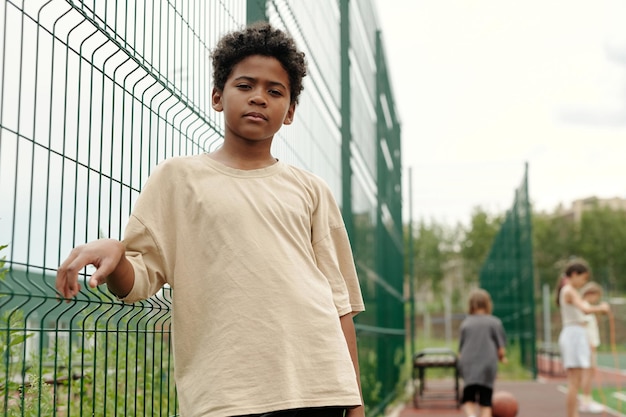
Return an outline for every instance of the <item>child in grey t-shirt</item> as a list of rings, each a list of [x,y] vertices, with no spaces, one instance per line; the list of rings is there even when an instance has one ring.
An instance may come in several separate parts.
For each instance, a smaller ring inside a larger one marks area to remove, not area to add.
[[[479,415],[489,415],[491,414],[482,408],[491,408],[494,382],[497,374],[498,360],[506,364],[505,347],[506,341],[505,332],[500,320],[492,315],[492,301],[488,292],[479,288],[470,293],[469,302],[469,315],[463,321],[460,328],[459,357],[458,366],[464,382],[462,401],[464,410],[467,417],[473,417]],[[481,410],[477,409],[477,404],[480,406]]]

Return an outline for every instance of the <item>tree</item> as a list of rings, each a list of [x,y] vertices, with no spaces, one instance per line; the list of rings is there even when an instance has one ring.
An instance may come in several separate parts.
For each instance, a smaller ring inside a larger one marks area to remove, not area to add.
[[[533,235],[534,257],[536,274],[540,284],[548,283],[553,288],[565,262],[572,257],[582,257],[590,264],[593,274],[592,279],[596,280],[608,290],[622,291],[626,290],[626,286],[620,278],[626,274],[626,257],[622,254],[626,253],[626,211],[597,206],[583,212],[580,222],[576,222],[572,217],[544,213],[533,215]]]
[[[446,237],[446,230],[442,225],[434,221],[427,223],[422,219],[414,232],[413,251],[412,255],[418,284],[421,286],[426,285],[430,287],[434,293],[439,293],[442,279],[444,275],[444,271],[443,267],[450,256],[446,243],[450,240]]]
[[[488,255],[496,235],[502,223],[503,219],[502,215],[491,216],[485,210],[480,207],[475,207],[472,212],[470,226],[464,231],[461,246],[460,253],[465,265],[466,276],[465,278],[467,282],[478,280],[479,271],[481,267]]]
[[[583,213],[580,223],[578,245],[580,255],[588,261],[592,268],[593,279],[602,284],[606,289],[616,291],[626,291],[626,286],[621,278],[626,274],[626,218],[626,211],[620,210],[615,210],[605,207],[596,206],[590,210]]]
[[[545,283],[554,286],[559,276],[564,262],[569,258],[573,256],[581,256],[578,245],[579,239],[579,230],[574,221],[568,217],[551,214],[541,213],[543,214],[534,213],[533,218],[533,254],[537,278],[540,286]]]

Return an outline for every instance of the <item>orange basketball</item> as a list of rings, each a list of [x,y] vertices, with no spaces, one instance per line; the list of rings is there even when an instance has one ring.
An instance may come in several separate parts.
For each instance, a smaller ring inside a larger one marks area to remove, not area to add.
[[[492,417],[514,417],[518,414],[519,407],[518,403],[515,397],[510,392],[504,391],[495,391],[492,397]]]

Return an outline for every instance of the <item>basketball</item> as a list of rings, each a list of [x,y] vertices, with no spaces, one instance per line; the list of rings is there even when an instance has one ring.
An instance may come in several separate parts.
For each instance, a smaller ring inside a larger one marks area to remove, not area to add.
[[[510,392],[504,391],[495,391],[492,397],[492,417],[515,417],[518,412],[518,403],[515,397]]]

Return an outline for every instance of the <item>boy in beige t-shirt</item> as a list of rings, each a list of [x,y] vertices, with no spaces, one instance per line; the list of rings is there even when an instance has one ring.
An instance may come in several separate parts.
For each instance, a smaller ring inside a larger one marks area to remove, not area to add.
[[[124,240],[101,239],[76,247],[58,269],[56,288],[67,299],[79,293],[78,272],[90,263],[97,267],[88,284],[92,287],[106,283],[110,291],[128,303],[153,296],[165,283],[173,287],[172,325],[176,383],[181,417],[283,416],[335,417],[363,417],[353,316],[364,308],[349,241],[340,211],[327,185],[317,176],[277,160],[270,151],[274,135],[281,127],[292,123],[306,70],[304,54],[298,50],[292,38],[264,22],[223,36],[212,55],[214,86],[211,106],[224,115],[224,142],[220,148],[209,154],[167,159],[152,173],[138,198],[125,231]]]

